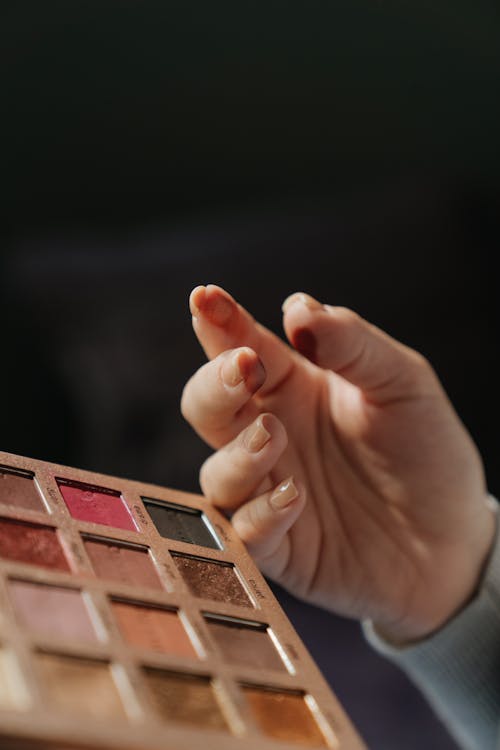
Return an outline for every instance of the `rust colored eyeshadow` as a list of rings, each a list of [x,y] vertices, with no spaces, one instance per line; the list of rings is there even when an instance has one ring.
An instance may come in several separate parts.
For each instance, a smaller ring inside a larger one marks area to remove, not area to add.
[[[0,503],[14,506],[25,509],[45,512],[45,507],[32,476],[19,473],[19,474],[2,469],[0,471]]]
[[[95,572],[98,577],[136,586],[159,590],[163,590],[163,587],[147,549],[124,545],[105,540],[99,540],[95,538],[84,538],[85,547]]]
[[[167,654],[174,654],[180,656],[196,657],[196,653],[185,629],[176,611],[132,603],[119,600],[113,600],[112,605],[113,611],[119,625],[122,634],[126,641],[133,646]]]
[[[265,734],[280,740],[300,743],[307,746],[325,746],[325,740],[302,694],[270,690],[257,687],[244,686],[243,691],[257,723]]]
[[[285,666],[267,631],[267,627],[263,625],[247,623],[236,620],[227,620],[206,615],[207,626],[226,661],[232,664],[282,671],[286,671]]]
[[[228,728],[215,697],[210,680],[206,678],[182,674],[151,668],[144,668],[144,672],[151,694],[154,705],[160,717],[169,722],[175,721],[203,728],[220,730]]]
[[[46,699],[54,709],[66,712],[84,715],[98,719],[123,718],[125,713],[108,664],[88,659],[83,659],[43,653],[35,654],[35,664],[40,680],[40,687]]]
[[[69,571],[70,567],[63,551],[56,532],[53,528],[35,524],[18,522],[13,520],[2,518],[0,522],[0,556],[14,561],[36,565],[48,568]]]
[[[187,584],[195,596],[216,601],[222,601],[241,606],[251,607],[251,603],[238,577],[233,565],[175,554],[171,554],[175,563]]]

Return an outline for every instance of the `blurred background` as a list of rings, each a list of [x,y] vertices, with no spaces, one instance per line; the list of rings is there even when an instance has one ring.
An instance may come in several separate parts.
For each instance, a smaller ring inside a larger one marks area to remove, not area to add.
[[[349,306],[430,358],[484,457],[491,492],[500,493],[497,369],[495,353],[499,330],[497,292],[492,266],[500,241],[500,96],[500,13],[492,0],[371,2],[363,0],[214,3],[197,2],[16,0],[4,2],[0,12],[2,117],[0,303],[2,335],[0,447],[4,450],[196,492],[198,468],[209,452],[179,416],[179,399],[183,384],[204,359],[191,331],[186,297],[197,283],[223,284],[264,323],[281,335],[281,301],[300,288],[325,301]],[[457,747],[406,678],[363,643],[357,624],[300,603],[275,587],[278,597],[371,750],[452,750]]]

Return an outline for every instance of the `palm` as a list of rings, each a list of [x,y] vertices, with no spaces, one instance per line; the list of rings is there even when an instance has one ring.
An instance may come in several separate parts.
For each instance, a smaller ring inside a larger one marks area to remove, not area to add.
[[[471,443],[446,400],[431,393],[379,406],[368,403],[360,390],[338,376],[302,362],[295,367],[289,379],[270,397],[257,399],[259,409],[273,411],[283,422],[288,432],[289,446],[270,474],[272,485],[292,470],[308,487],[309,501],[303,513],[291,531],[293,555],[282,583],[304,598],[352,616],[374,615],[374,607],[389,611],[401,600],[402,592],[415,587],[422,576],[435,576],[435,563],[426,571],[425,559],[428,548],[446,543],[452,545],[473,505],[467,501],[457,514],[447,514],[444,524],[428,524],[429,511],[437,500],[457,507],[459,496],[472,502],[482,475],[479,462],[472,476],[470,470]],[[463,468],[463,472],[448,474],[446,465]],[[436,455],[436,446],[447,446],[446,455]],[[456,437],[451,442],[445,432]],[[332,603],[332,591],[338,592]]]

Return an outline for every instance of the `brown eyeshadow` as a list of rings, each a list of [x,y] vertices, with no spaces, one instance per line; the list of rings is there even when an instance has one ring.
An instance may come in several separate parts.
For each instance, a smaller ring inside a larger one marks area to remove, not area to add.
[[[309,746],[325,746],[325,739],[302,694],[282,691],[272,690],[251,686],[244,686],[243,691],[257,723],[264,733],[279,740],[294,742]]]
[[[241,606],[250,607],[252,605],[244,589],[232,564],[218,562],[175,554],[173,552],[172,556],[176,565],[193,594],[198,597],[218,601],[222,601]]]
[[[23,523],[3,518],[0,521],[0,556],[14,561],[36,565],[48,568],[66,571],[71,570],[65,556],[56,532],[53,528],[29,523]]]
[[[113,611],[124,639],[133,646],[167,654],[174,654],[179,656],[196,657],[196,653],[185,629],[176,611],[116,600],[111,602]]]
[[[245,666],[268,669],[279,671],[286,671],[285,666],[277,650],[268,633],[266,626],[237,620],[224,619],[206,615],[206,622],[209,630],[224,658],[228,663]]]
[[[38,491],[32,476],[25,474],[11,472],[0,468],[0,503],[30,510],[40,511],[44,512],[46,510],[41,497]]]
[[[209,678],[188,675],[151,668],[144,668],[144,672],[154,705],[160,717],[167,721],[175,721],[209,729],[227,729],[227,726],[213,692],[212,686]]]
[[[40,680],[40,687],[45,698],[54,709],[66,712],[82,714],[98,719],[123,718],[125,713],[108,664],[92,660],[69,657],[43,653],[35,654],[35,663]]]
[[[163,587],[147,549],[119,544],[106,540],[99,540],[95,538],[84,538],[85,548],[98,578],[105,578],[127,584],[151,589],[162,590]]]

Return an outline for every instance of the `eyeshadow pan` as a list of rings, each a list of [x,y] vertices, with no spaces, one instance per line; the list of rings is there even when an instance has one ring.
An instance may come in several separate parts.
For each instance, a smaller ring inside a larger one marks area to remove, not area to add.
[[[73,638],[88,642],[94,642],[98,640],[85,603],[80,592],[76,590],[67,588],[16,580],[11,580],[8,584],[9,593],[19,620],[26,627],[39,634],[61,638]]]
[[[108,664],[94,660],[42,653],[34,655],[35,664],[40,680],[40,686],[45,697],[51,708],[66,712],[82,714],[98,719],[123,718],[125,713]]]
[[[46,510],[32,475],[25,473],[10,471],[2,467],[0,470],[0,503],[14,506],[25,509],[45,512]]]
[[[244,589],[232,564],[219,562],[172,553],[173,560],[190,589],[195,596],[216,601],[222,601],[241,606],[251,607],[252,605],[249,598]]]
[[[35,524],[20,522],[3,518],[0,521],[0,556],[15,561],[65,571],[71,571],[64,553],[56,532],[53,528]]]
[[[202,727],[206,729],[228,729],[216,699],[209,678],[176,673],[158,669],[145,667],[143,671],[150,690],[153,703],[159,716],[164,720],[185,723],[195,727]]]
[[[180,656],[197,657],[196,653],[185,629],[176,611],[118,600],[113,600],[111,604],[121,632],[126,641],[133,646],[167,654],[174,654]]]
[[[136,532],[138,528],[124,500],[119,492],[80,483],[58,480],[59,489],[66,504],[72,516],[80,520]]]
[[[85,537],[83,541],[95,573],[100,578],[104,578],[123,583],[158,590],[164,590],[153,562],[146,548],[134,547],[113,542],[109,540]]]
[[[291,692],[266,689],[254,686],[243,686],[244,693],[257,723],[265,734],[280,740],[300,743],[307,746],[325,746],[325,739],[302,694]]]
[[[177,505],[172,503],[156,502],[148,498],[142,498],[146,509],[159,533],[162,537],[215,549],[222,548],[215,535],[208,525],[203,513],[199,510]]]
[[[0,709],[14,709],[19,707],[18,696],[16,690],[16,683],[19,679],[18,668],[14,661],[13,655],[0,647]]]
[[[283,662],[275,646],[268,633],[267,626],[256,623],[252,623],[235,619],[218,617],[206,614],[205,618],[208,629],[216,642],[225,660],[231,664],[283,671],[287,671]]]

